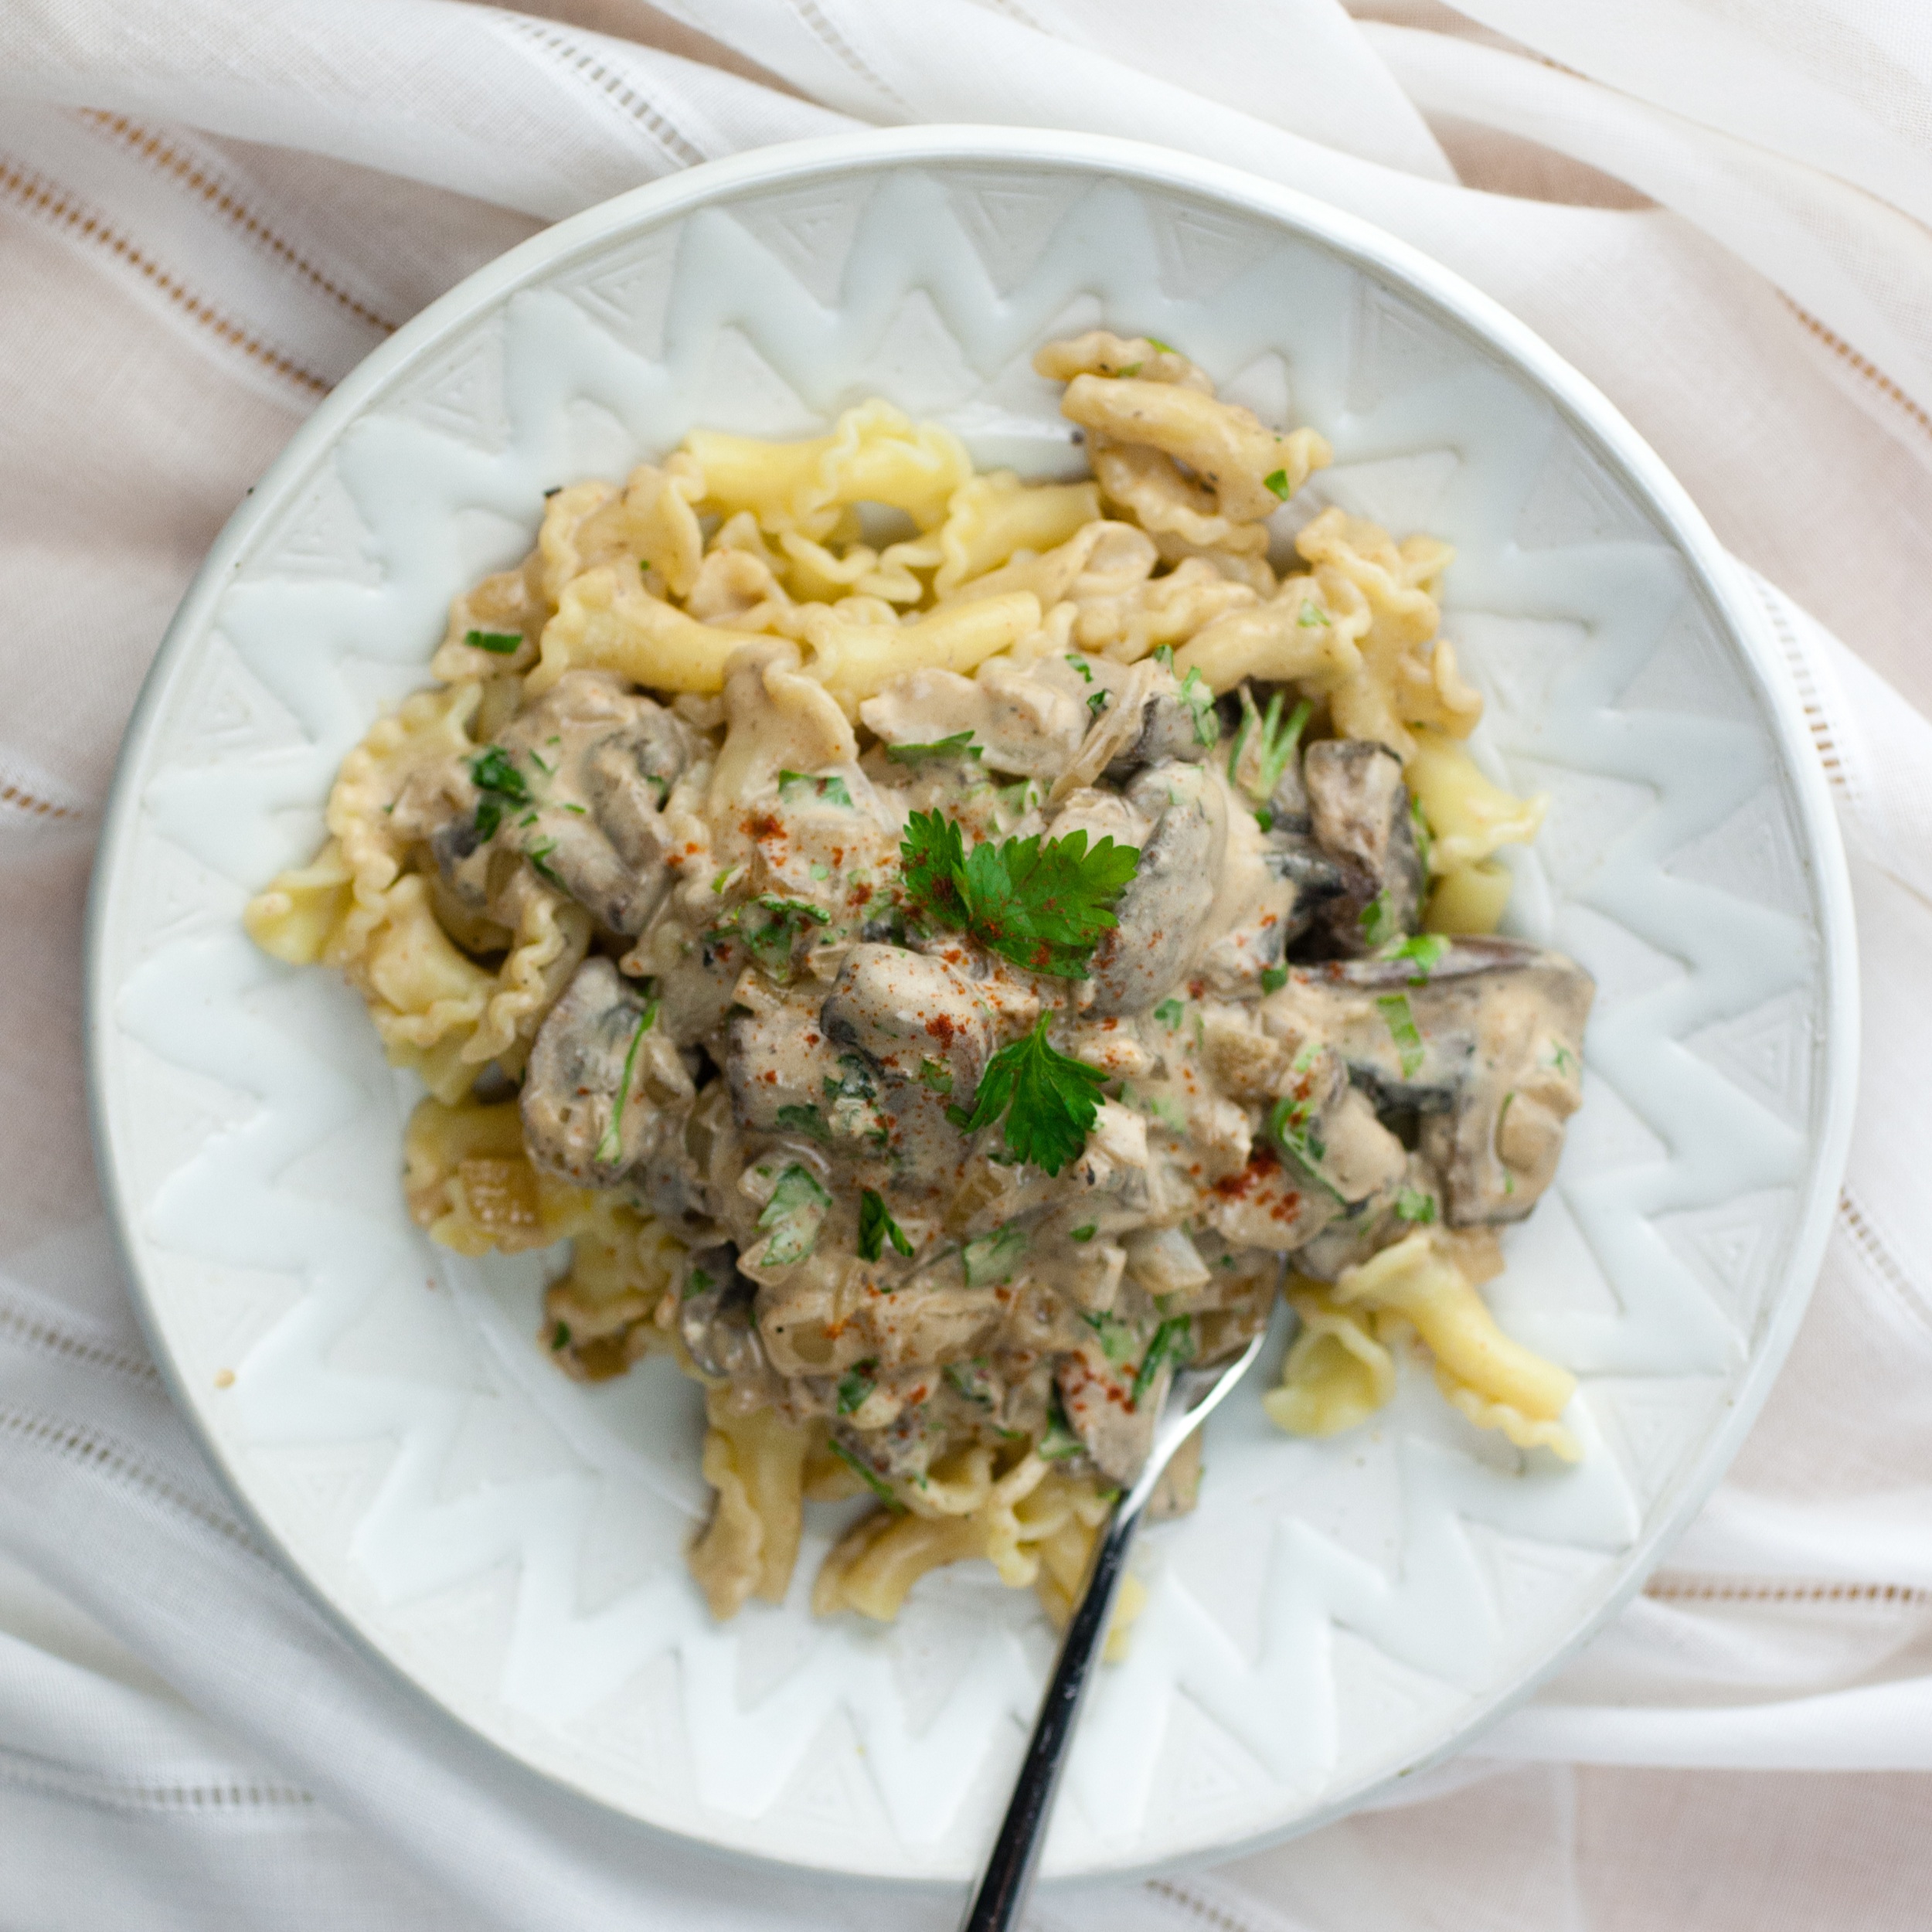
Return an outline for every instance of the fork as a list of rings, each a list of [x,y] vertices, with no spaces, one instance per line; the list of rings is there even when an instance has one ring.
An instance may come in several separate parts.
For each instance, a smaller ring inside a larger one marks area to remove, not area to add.
[[[1067,1626],[1006,1813],[959,1932],[1006,1932],[1016,1925],[1030,1888],[1066,1757],[1105,1634],[1134,1533],[1158,1480],[1179,1448],[1249,1370],[1260,1352],[1264,1337],[1257,1335],[1240,1355],[1219,1368],[1186,1372],[1175,1379],[1139,1478],[1117,1502],[1097,1544],[1082,1596]]]

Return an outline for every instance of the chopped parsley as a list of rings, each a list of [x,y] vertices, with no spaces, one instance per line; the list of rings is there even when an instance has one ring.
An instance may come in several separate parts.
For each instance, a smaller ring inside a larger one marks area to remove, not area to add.
[[[556,1322],[551,1335],[549,1345],[553,1352],[560,1352],[571,1344],[571,1332],[567,1325],[560,1319]]]
[[[926,743],[902,743],[887,746],[886,754],[889,761],[910,765],[937,760],[958,759],[980,760],[983,755],[981,749],[974,743],[974,733],[968,730],[940,740]]]
[[[876,1360],[868,1359],[855,1364],[842,1376],[837,1386],[836,1400],[837,1413],[848,1417],[860,1408],[874,1391],[878,1364]]]
[[[1087,683],[1090,684],[1094,682],[1093,672],[1083,656],[1077,653],[1066,653],[1064,659]]]
[[[992,1285],[1010,1279],[1013,1264],[1029,1244],[1030,1236],[1026,1230],[1010,1222],[965,1243],[961,1253],[966,1285],[970,1288]]]
[[[942,1097],[950,1096],[954,1088],[954,1077],[951,1068],[944,1063],[928,1058],[922,1058],[918,1076],[920,1083],[934,1094]]]
[[[1410,809],[1411,826],[1421,871],[1426,877],[1429,871],[1434,838],[1419,798],[1411,796]]]
[[[1412,1080],[1422,1068],[1427,1055],[1424,1043],[1417,1028],[1409,1001],[1405,993],[1378,997],[1376,1005],[1396,1048],[1403,1078]]]
[[[1420,1225],[1432,1224],[1437,1219],[1437,1202],[1430,1193],[1404,1186],[1398,1193],[1394,1203],[1394,1211],[1399,1219],[1406,1223]]]
[[[1131,1325],[1119,1317],[1107,1311],[1094,1312],[1081,1311],[1081,1319],[1095,1332],[1107,1360],[1117,1363],[1126,1360],[1133,1352],[1138,1337]]]
[[[1177,354],[1180,352],[1168,344],[1157,338],[1148,336],[1143,338],[1154,349],[1161,353]]]
[[[697,1266],[689,1268],[679,1299],[682,1301],[706,1293],[716,1285],[715,1278],[706,1270]]]
[[[1091,717],[1097,718],[1111,702],[1111,694],[1104,688],[1091,692],[1085,701]]]
[[[1185,1015],[1185,1007],[1180,999],[1170,998],[1155,1007],[1153,1017],[1171,1030],[1177,1029],[1182,1025]]]
[[[862,1259],[869,1262],[879,1260],[887,1243],[901,1256],[910,1259],[916,1252],[913,1243],[898,1225],[879,1192],[867,1188],[862,1194],[857,1250]]]
[[[1005,1116],[1003,1143],[1015,1160],[1032,1162],[1052,1177],[1080,1155],[1097,1117],[1098,1105],[1107,1081],[1101,1072],[1051,1047],[1047,1038],[1048,1015],[1043,1014],[1033,1032],[995,1053],[984,1071],[970,1116],[955,1107],[948,1115],[968,1133],[977,1133]]]
[[[1172,674],[1175,666],[1175,653],[1172,645],[1164,644],[1157,647],[1151,654],[1154,660]]]
[[[1075,1243],[1083,1243],[1089,1242],[1094,1239],[1097,1232],[1097,1224],[1090,1223],[1070,1231],[1069,1238]]]
[[[790,1104],[779,1107],[775,1115],[779,1125],[823,1144],[829,1145],[832,1138],[831,1130],[817,1105],[811,1104]]]
[[[993,1406],[993,1396],[985,1357],[975,1357],[968,1360],[947,1364],[941,1371],[945,1381],[964,1399],[985,1408]]]
[[[1360,912],[1358,922],[1365,940],[1371,949],[1378,949],[1400,937],[1400,930],[1386,889],[1379,892]]]
[[[1289,970],[1284,966],[1274,966],[1264,968],[1260,976],[1261,987],[1264,995],[1270,995],[1282,989],[1288,981]]]
[[[788,967],[801,936],[814,926],[829,925],[829,913],[811,903],[774,894],[764,894],[741,907],[725,923],[735,925],[749,950],[767,971],[778,975]],[[764,917],[754,920],[748,917],[755,910]]]
[[[808,1257],[815,1248],[822,1222],[832,1204],[831,1197],[808,1168],[794,1162],[784,1169],[771,1196],[758,1217],[757,1226],[770,1236],[759,1256],[760,1264],[769,1267],[784,1266]]]
[[[658,1010],[658,1001],[654,998],[647,1002],[624,1057],[621,1083],[608,1123],[598,1141],[594,1158],[605,1165],[617,1159],[621,1150],[621,1124],[633,1081],[637,1060],[645,1035],[653,1025]]]
[[[1190,1315],[1182,1315],[1162,1320],[1148,1343],[1135,1377],[1130,1400],[1135,1407],[1153,1385],[1163,1364],[1170,1363],[1177,1369],[1193,1359],[1196,1350]]]
[[[1449,940],[1438,934],[1419,934],[1383,946],[1376,957],[1390,961],[1408,960],[1414,967],[1409,982],[1413,985],[1426,983],[1432,971],[1451,948]]]
[[[1311,702],[1302,699],[1284,724],[1281,717],[1285,694],[1279,689],[1274,692],[1265,714],[1257,709],[1248,686],[1244,683],[1241,690],[1242,715],[1226,768],[1230,782],[1242,784],[1250,798],[1259,804],[1266,804],[1295,757],[1301,737],[1311,714]],[[1238,769],[1249,747],[1251,733],[1254,735],[1253,772],[1250,781],[1241,781]]]
[[[500,747],[491,746],[470,760],[470,774],[482,796],[477,808],[474,825],[479,843],[493,838],[509,806],[528,804],[532,801],[527,781],[510,755]]]
[[[1047,1425],[1036,1447],[1042,1458],[1049,1461],[1068,1459],[1082,1454],[1084,1446],[1068,1420],[1057,1383],[1049,1396]]]
[[[524,848],[524,854],[534,869],[548,883],[560,890],[566,890],[563,882],[549,863],[549,856],[556,849],[556,840],[551,838],[539,840]]]
[[[896,1511],[903,1511],[904,1506],[886,1480],[855,1452],[835,1436],[828,1439],[827,1445],[831,1452],[851,1468],[883,1502]]]
[[[1220,721],[1214,709],[1215,695],[1197,667],[1190,667],[1180,687],[1179,699],[1191,713],[1196,743],[1204,747],[1212,747],[1220,737]]]
[[[781,770],[778,777],[781,800],[789,802],[796,796],[825,800],[847,809],[854,809],[854,802],[844,778],[838,774],[804,774],[788,770]]]
[[[508,656],[513,655],[522,648],[526,641],[522,632],[508,633],[472,629],[465,633],[464,642],[467,646],[493,655]]]
[[[1104,837],[1090,849],[1083,828],[1057,840],[1040,837],[977,842],[968,855],[959,825],[937,812],[911,814],[901,848],[903,887],[913,904],[937,923],[964,929],[981,946],[1031,970],[1066,978],[1086,978],[1087,962],[1100,939],[1117,923],[1111,907],[1135,873],[1140,852]]]
[[[1328,626],[1332,621],[1330,617],[1312,601],[1304,600],[1298,618],[1298,625],[1301,628],[1318,628]]]
[[[1131,379],[1138,376],[1144,365],[1138,361],[1133,363],[1124,366],[1118,372],[1119,377],[1124,379]]]
[[[1284,469],[1278,469],[1267,475],[1264,479],[1264,486],[1284,503],[1291,495],[1291,488]]]

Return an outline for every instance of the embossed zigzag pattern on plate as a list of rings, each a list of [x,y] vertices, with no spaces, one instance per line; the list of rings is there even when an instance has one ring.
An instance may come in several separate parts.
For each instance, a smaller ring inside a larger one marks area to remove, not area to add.
[[[330,773],[377,710],[419,681],[452,591],[526,548],[543,489],[659,452],[697,424],[791,435],[872,392],[952,424],[982,461],[1053,474],[1082,466],[1030,353],[1053,332],[1107,321],[1179,342],[1264,416],[1320,425],[1338,454],[1309,496],[1455,542],[1447,628],[1490,702],[1480,752],[1498,777],[1552,794],[1546,837],[1519,866],[1520,929],[1575,953],[1600,980],[1586,1094],[1557,1189],[1511,1243],[1495,1304],[1512,1331],[1578,1369],[1580,1468],[1533,1468],[1413,1384],[1374,1429],[1326,1444],[1287,1441],[1240,1402],[1213,1425],[1201,1510],[1147,1539],[1148,1603],[1131,1660],[1102,1683],[1073,1762],[1049,1869],[1135,1865],[1315,1816],[1445,1743],[1603,1600],[1735,1390],[1760,1331],[1808,1148],[1820,998],[1805,858],[1754,695],[1677,551],[1581,435],[1491,350],[1321,247],[1177,192],[983,165],[859,173],[718,204],[570,261],[495,305],[358,415],[286,510],[260,531],[148,754],[138,902],[124,913],[114,1071],[167,1340],[243,1486],[311,1574],[367,1635],[468,1721],[545,1770],[666,1828],[804,1862],[905,1875],[965,1871],[1000,1801],[1050,1648],[1032,1601],[968,1570],[930,1578],[893,1629],[810,1619],[808,1577],[835,1524],[814,1526],[791,1602],[715,1628],[682,1572],[681,1544],[703,1504],[696,1395],[661,1365],[594,1391],[559,1378],[532,1342],[541,1266],[465,1263],[431,1250],[403,1216],[396,1176],[406,1094],[345,988],[257,956],[234,923],[243,893],[314,847]]]

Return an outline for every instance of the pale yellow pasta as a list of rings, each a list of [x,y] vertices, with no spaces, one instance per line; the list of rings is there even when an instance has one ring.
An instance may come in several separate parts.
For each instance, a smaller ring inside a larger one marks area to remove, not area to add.
[[[352,873],[338,841],[331,839],[308,866],[285,870],[247,903],[243,913],[244,927],[257,946],[276,957],[295,966],[317,964],[347,914],[352,899]]]
[[[573,580],[564,590],[556,615],[543,628],[539,662],[527,680],[529,695],[538,697],[571,668],[614,670],[634,682],[674,692],[710,693],[723,689],[726,665],[733,652],[760,634],[699,621],[647,589],[643,583],[606,566]]]
[[[772,1604],[783,1602],[794,1566],[801,1528],[805,1462],[810,1435],[769,1408],[737,1413],[727,1390],[715,1388],[707,1393],[708,1428],[702,1455],[702,1475],[716,1493],[713,1515],[689,1552],[689,1565],[716,1617],[729,1618],[753,1595]]]
[[[1284,1360],[1279,1386],[1264,1395],[1264,1407],[1271,1420],[1290,1434],[1324,1437],[1355,1428],[1384,1406],[1395,1392],[1396,1369],[1393,1352],[1372,1332],[1372,1318],[1366,1311],[1338,1308],[1325,1290],[1305,1284],[1289,1295],[1302,1325]]]
[[[1506,865],[1493,859],[1459,867],[1440,875],[1430,893],[1422,921],[1424,930],[1447,936],[1492,934],[1498,930],[1513,889],[1513,876]]]
[[[1319,433],[1306,427],[1286,433],[1271,430],[1246,409],[1181,384],[1082,373],[1070,382],[1061,403],[1063,414],[1111,445],[1151,449],[1185,470],[1213,503],[1211,515],[1234,523],[1254,523],[1264,519],[1303,485],[1310,472],[1332,461],[1332,450]],[[1114,492],[1097,462],[1104,490]],[[1176,533],[1193,536],[1182,526]]]
[[[1028,593],[946,605],[912,623],[856,623],[838,611],[821,606],[806,607],[801,613],[803,637],[811,648],[810,672],[850,708],[880,692],[896,677],[922,668],[968,672],[985,660],[1012,648],[1041,625],[1039,600]]]
[[[1400,754],[1432,842],[1430,930],[1491,930],[1509,896],[1498,845],[1533,835],[1544,807],[1489,784],[1461,745],[1481,708],[1437,628],[1447,546],[1328,510],[1301,530],[1296,573],[1277,579],[1268,519],[1330,454],[1315,431],[1271,430],[1166,345],[1098,330],[1039,352],[1084,437],[1093,480],[1030,485],[1009,470],[976,475],[957,437],[876,400],[845,411],[825,435],[784,444],[699,430],[660,462],[551,493],[529,556],[454,600],[427,691],[379,722],[345,761],[328,804],[325,845],[250,902],[247,930],[278,959],[336,966],[364,997],[387,1054],[427,1086],[404,1141],[410,1213],[440,1243],[469,1257],[573,1244],[544,1294],[544,1342],[566,1373],[596,1382],[658,1352],[707,1387],[702,1470],[715,1505],[688,1558],[716,1616],[787,1594],[807,1501],[880,1495],[824,1560],[812,1604],[889,1621],[932,1569],[979,1559],[1065,1623],[1116,1495],[1089,1418],[1012,1367],[963,1230],[1005,1227],[1019,1180],[989,1161],[961,1174],[940,1210],[914,1198],[892,1241],[960,1239],[965,1260],[880,1288],[842,1231],[822,1248],[795,1174],[830,1175],[826,1148],[885,1117],[863,1047],[775,1111],[801,1159],[777,1174],[743,1133],[775,1134],[719,1070],[734,1063],[739,1030],[842,1048],[818,991],[899,900],[900,818],[922,795],[971,819],[975,841],[1073,798],[1088,823],[1132,822],[1120,774],[1171,757],[1176,736],[1211,791],[1257,802],[1266,757],[1294,755],[1293,732],[1379,740]],[[1356,1427],[1390,1399],[1400,1354],[1426,1347],[1451,1404],[1521,1446],[1577,1453],[1560,1420],[1573,1379],[1502,1335],[1475,1288],[1499,1264],[1492,1239],[1433,1227],[1291,1297],[1303,1324],[1266,1410],[1284,1430],[1319,1437]],[[1219,1034],[1255,1090],[1097,1107],[1088,1185],[1138,1168],[1176,1186],[1160,1137],[1188,1137],[1213,1180],[1242,1173],[1258,1139],[1255,1113],[1301,1065],[1287,1045],[1223,1018]],[[1146,1365],[1193,1275],[1162,1274],[1145,1227],[1100,1241],[1072,1230],[1061,1260],[1094,1335],[1138,1334]],[[547,1012],[603,981],[641,1008],[619,1085],[536,1037]],[[1229,794],[1202,694],[1291,685],[1260,702],[1308,699],[1281,753],[1257,735]],[[1256,1311],[1182,1236],[1171,1244],[1216,1291],[1184,1314],[1189,1343],[1218,1357]],[[1574,1100],[1519,1080],[1503,1151],[1527,1173]],[[1081,1053],[1122,1080],[1188,1053],[1150,1032],[1163,1008]],[[617,1131],[636,1066],[677,1073],[636,1155]],[[1269,914],[1203,954],[1214,987],[1251,981]],[[1040,1002],[1012,975],[973,981],[998,1032],[1031,1023]],[[956,1022],[940,1011],[917,1034],[920,1081],[951,1080]],[[1230,866],[1260,872],[1270,812],[1226,825]],[[1124,1383],[1114,1343],[1075,1328],[1076,1355]],[[1144,1594],[1130,1579],[1116,1607],[1107,1654],[1117,1657]],[[1282,1248],[1276,1200],[1259,1242],[1270,1296]],[[1191,1503],[1199,1455],[1171,1468],[1164,1507]],[[1184,1226],[1240,1247],[1217,1200]],[[727,1283],[703,1260],[723,1228],[740,1261]],[[1043,1415],[1087,1436],[1072,1474]],[[1043,1361],[1029,1327],[1026,1376]]]
[[[1469,1279],[1426,1230],[1420,1230],[1359,1265],[1342,1271],[1332,1292],[1336,1307],[1387,1309],[1410,1321],[1440,1366],[1456,1382],[1493,1403],[1508,1405],[1532,1420],[1551,1421],[1560,1414],[1575,1389],[1574,1376],[1510,1338],[1502,1332]]]
[[[1236,610],[1212,621],[1175,653],[1175,669],[1182,678],[1196,671],[1217,695],[1250,678],[1269,682],[1303,682],[1322,689],[1338,686],[1359,675],[1362,661],[1358,645],[1369,628],[1369,614],[1359,593],[1345,580],[1325,580],[1320,576],[1288,577],[1269,601]]]
[[[1026,485],[1012,471],[998,471],[975,477],[957,489],[936,538],[940,558],[932,583],[934,591],[943,597],[963,583],[1009,563],[1019,552],[1039,556],[1056,548],[1100,517],[1098,488],[1091,481],[1061,485]]]
[[[420,1103],[412,1114],[404,1138],[404,1193],[412,1219],[441,1245],[470,1257],[495,1250],[513,1254],[548,1245],[576,1233],[589,1219],[595,1196],[535,1170],[526,1155],[517,1103],[444,1104],[431,1097]]]
[[[1415,750],[1406,774],[1412,794],[1419,802],[1431,834],[1430,867],[1434,875],[1448,875],[1489,859],[1505,843],[1526,843],[1536,838],[1547,811],[1548,794],[1539,794],[1525,800],[1508,792],[1485,777],[1464,745],[1425,729],[1415,733]]]
[[[1460,1381],[1437,1363],[1434,1376],[1439,1389],[1447,1400],[1476,1427],[1496,1430],[1515,1446],[1525,1449],[1545,1447],[1565,1461],[1580,1461],[1582,1448],[1573,1431],[1559,1420],[1530,1417],[1512,1404],[1495,1400]]]
[[[704,475],[706,508],[724,516],[748,510],[767,532],[791,530],[821,543],[832,538],[848,507],[865,502],[903,510],[922,531],[940,523],[954,492],[973,475],[970,458],[955,436],[934,424],[917,424],[889,405],[876,400],[844,412],[826,436],[798,442],[775,443],[700,430],[692,432],[685,445]]]

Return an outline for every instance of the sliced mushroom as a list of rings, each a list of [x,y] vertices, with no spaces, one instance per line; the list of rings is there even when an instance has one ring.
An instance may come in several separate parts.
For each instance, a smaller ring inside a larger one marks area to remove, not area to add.
[[[1145,699],[1138,735],[1107,766],[1106,777],[1122,784],[1141,769],[1169,761],[1200,763],[1207,758],[1213,740],[1205,740],[1196,710],[1172,691],[1156,691]],[[1216,721],[1210,717],[1206,722],[1211,731]]]
[[[617,1185],[667,1134],[679,1132],[696,1089],[672,1043],[652,1024],[643,998],[605,957],[586,959],[539,1029],[532,1050],[520,1104],[525,1143],[532,1162],[543,1170],[580,1186],[604,1188]]]
[[[1141,849],[1137,870],[1114,908],[1117,923],[1094,954],[1094,1015],[1116,1015],[1148,1011],[1182,978],[1215,900],[1226,832],[1225,795],[1201,767],[1171,760],[1140,772],[1127,789],[1128,803],[1154,827]]]
[[[1054,1375],[1066,1421],[1100,1473],[1113,1483],[1131,1484],[1139,1473],[1151,1445],[1153,1433],[1172,1379],[1172,1363],[1164,1358],[1137,1400],[1132,1366],[1109,1361],[1097,1338],[1083,1342],[1078,1349],[1060,1355]]]
[[[1457,1226],[1518,1221],[1527,1216],[1554,1174],[1568,1115],[1580,1104],[1582,1038],[1595,988],[1589,975],[1565,956],[1512,940],[1474,936],[1458,940],[1432,957],[1347,962],[1297,973],[1294,997],[1347,1059],[1353,1080],[1386,1111],[1413,1111],[1420,1116],[1418,1150],[1442,1179],[1446,1220]]]
[[[739,1124],[755,1131],[794,1134],[849,1156],[884,1152],[889,1125],[877,1107],[877,1075],[862,1056],[829,1039],[820,1022],[821,996],[813,988],[774,991],[756,974],[747,973],[736,988],[725,1070]]]
[[[754,1318],[757,1285],[738,1270],[736,1250],[728,1243],[691,1252],[682,1276],[678,1310],[679,1332],[696,1365],[708,1376],[737,1379],[757,1373],[765,1361]]]
[[[919,1082],[944,1090],[954,1104],[969,1107],[992,1042],[992,1017],[969,981],[945,963],[889,944],[861,944],[849,952],[820,1013],[824,1032],[837,1043],[859,1049],[889,1078]]]
[[[1304,758],[1304,773],[1314,836],[1320,847],[1350,869],[1349,888],[1323,910],[1319,925],[1325,940],[1343,956],[1359,956],[1416,929],[1421,904],[1423,878],[1400,760],[1385,747],[1369,740],[1331,740],[1311,745]]]

